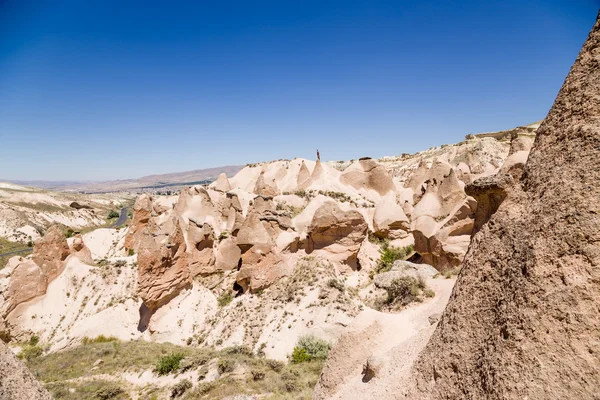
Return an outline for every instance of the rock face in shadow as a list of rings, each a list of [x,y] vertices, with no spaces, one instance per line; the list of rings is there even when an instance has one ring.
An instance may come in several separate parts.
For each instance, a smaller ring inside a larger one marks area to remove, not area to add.
[[[414,399],[599,399],[600,392],[600,249],[600,20],[597,20],[547,117],[540,127],[522,177],[506,194],[504,201],[474,236],[449,303],[434,335],[416,363],[413,372],[414,386],[407,397]]]
[[[15,356],[0,340],[0,399],[13,400],[51,400],[52,398],[49,394],[33,376],[23,363],[15,357]]]

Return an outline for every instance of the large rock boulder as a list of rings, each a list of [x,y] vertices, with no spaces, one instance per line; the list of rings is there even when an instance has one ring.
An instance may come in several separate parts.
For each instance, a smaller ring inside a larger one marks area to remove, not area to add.
[[[366,236],[368,226],[361,213],[354,210],[343,212],[339,207],[336,202],[328,201],[319,207],[315,212],[311,222],[308,228],[308,236],[306,246],[307,253],[315,252],[324,255],[330,259],[350,265],[353,269],[357,267],[357,257],[360,247]]]
[[[35,242],[32,258],[34,262],[38,265],[42,272],[46,277],[48,283],[54,280],[64,269],[66,260],[70,253],[69,246],[62,228],[57,225],[52,225],[41,239]]]
[[[408,236],[408,232],[410,231],[410,224],[409,220],[405,214],[403,209],[396,201],[396,197],[394,192],[385,196],[376,204],[373,221],[374,234],[381,238],[389,238],[396,239]]]
[[[84,263],[89,265],[93,265],[94,263],[90,249],[86,245],[81,234],[77,234],[74,238],[70,247],[70,251],[73,256],[78,258]]]
[[[0,339],[0,399],[13,400],[52,400],[51,396],[34,377],[24,364],[19,360],[15,356]]]
[[[148,194],[141,194],[136,200],[134,205],[132,221],[125,239],[124,245],[127,250],[132,249],[137,252],[143,233],[144,229],[148,224],[153,212],[153,208],[152,197]]]
[[[9,261],[6,267],[0,270],[0,317],[5,317],[18,305],[39,296],[45,294],[47,287],[47,277],[36,263],[29,259],[18,257],[13,257]]]
[[[438,271],[430,265],[426,264],[418,264],[407,261],[399,260],[393,263],[393,265],[390,271],[375,275],[374,279],[374,283],[376,287],[385,289],[389,288],[394,280],[407,277],[417,279],[428,279],[438,274]]]
[[[155,310],[176,296],[185,288],[191,284],[190,272],[188,266],[188,257],[181,227],[178,222],[175,231],[169,236],[166,243],[159,243],[151,233],[146,230],[139,243],[138,260],[138,268],[139,294],[148,309]]]
[[[600,296],[600,212],[597,207],[600,193],[600,20],[598,19],[563,85],[551,110],[539,129],[522,178],[508,194],[496,211],[475,235],[446,310],[432,338],[416,363],[413,375],[415,385],[407,397],[413,399],[597,399],[599,395],[600,367],[600,314],[597,309]]]
[[[361,189],[374,190],[380,195],[384,195],[389,192],[395,190],[395,186],[391,177],[385,168],[375,160],[368,158],[363,158],[357,163],[353,164],[345,170],[340,179],[343,184],[349,185],[356,189]],[[313,177],[315,174],[313,170]]]

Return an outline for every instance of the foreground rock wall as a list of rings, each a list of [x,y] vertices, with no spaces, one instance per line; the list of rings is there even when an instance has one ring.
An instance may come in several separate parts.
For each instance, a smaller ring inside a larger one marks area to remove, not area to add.
[[[33,376],[23,363],[17,359],[13,353],[0,341],[0,399],[7,400],[52,400],[50,395]]]
[[[474,237],[450,301],[438,328],[415,366],[416,386],[409,397],[416,399],[543,399],[556,398],[597,399],[600,394],[600,314],[599,310],[600,290],[600,220],[598,206],[600,198],[600,21],[597,20],[547,117],[540,127],[523,176],[507,193],[504,202]]]

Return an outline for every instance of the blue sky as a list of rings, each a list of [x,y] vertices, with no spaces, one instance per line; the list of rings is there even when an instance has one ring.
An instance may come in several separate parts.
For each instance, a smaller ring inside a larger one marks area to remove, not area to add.
[[[462,140],[465,134],[504,129],[537,121],[545,116],[597,15],[599,1],[350,1],[110,1],[54,1],[0,0],[0,179],[88,180],[128,178],[144,175],[294,157],[314,158],[318,147],[323,159],[334,160],[402,154]]]

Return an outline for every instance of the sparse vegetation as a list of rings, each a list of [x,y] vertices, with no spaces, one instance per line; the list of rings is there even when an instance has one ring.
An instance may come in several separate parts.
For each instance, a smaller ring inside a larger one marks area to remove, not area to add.
[[[219,307],[224,307],[231,303],[233,299],[233,296],[231,292],[228,291],[223,293],[217,299]]]
[[[109,213],[107,218],[110,219],[118,218],[120,214],[119,213],[118,211],[112,210]]]
[[[173,386],[171,390],[171,398],[174,398],[182,396],[185,392],[192,388],[192,384],[188,379],[184,379]]]
[[[380,258],[377,265],[376,273],[380,273],[389,271],[392,267],[395,261],[404,259],[411,254],[414,250],[414,246],[412,245],[400,248],[394,246],[390,246],[388,242],[384,242],[380,250]]]
[[[66,238],[70,238],[74,236],[75,233],[73,229],[72,228],[68,228],[65,232],[65,236]]]
[[[330,347],[329,343],[312,335],[307,335],[299,338],[297,343],[293,350],[291,357],[291,361],[294,363],[298,363],[316,360],[326,360]]]
[[[48,355],[42,355],[27,361],[27,365],[37,378],[42,381],[56,399],[78,400],[83,399],[98,399],[97,394],[104,393],[114,395],[113,400],[124,400],[130,397],[127,387],[117,382],[102,380],[99,376],[112,375],[118,377],[125,371],[133,372],[137,371],[154,370],[158,373],[157,360],[168,358],[169,373],[198,369],[199,383],[194,389],[181,382],[165,387],[153,386],[145,389],[141,398],[168,398],[175,394],[175,398],[186,399],[209,398],[217,399],[238,394],[269,394],[265,399],[310,399],[323,365],[323,360],[314,358],[310,361],[286,365],[279,361],[256,357],[246,346],[235,346],[219,351],[161,343],[138,341],[122,342],[118,341],[100,342],[88,341],[87,344]],[[224,371],[221,377],[211,382],[203,382],[209,371],[210,360],[216,360],[217,368]],[[231,377],[231,371],[237,364],[247,371],[245,378]],[[92,366],[98,358],[104,361],[92,370]],[[113,388],[121,388],[125,391],[117,393]],[[72,381],[82,377],[86,377],[84,381]],[[303,348],[309,349],[313,348],[305,343]],[[94,375],[98,375],[98,379],[94,379]]]
[[[159,359],[156,366],[156,372],[160,375],[166,375],[172,372],[176,372],[180,368],[180,363],[185,357],[183,353],[172,353],[167,355],[160,358]]]
[[[118,338],[111,336],[100,335],[95,338],[91,338],[85,337],[81,340],[84,345],[86,344],[101,343],[113,342],[117,342]]]
[[[394,310],[405,306],[411,303],[423,301],[423,297],[434,297],[435,293],[426,287],[425,280],[421,278],[417,279],[410,277],[402,277],[393,280],[388,288],[386,288],[387,298],[382,302],[375,305],[375,308],[380,309]]]

